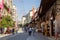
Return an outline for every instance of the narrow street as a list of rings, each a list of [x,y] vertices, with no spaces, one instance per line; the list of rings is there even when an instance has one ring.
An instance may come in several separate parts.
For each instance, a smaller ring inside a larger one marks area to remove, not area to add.
[[[0,0],[0,40],[60,40],[60,0]]]
[[[0,39],[3,40],[50,40],[48,38],[44,36],[40,33],[36,33],[33,35],[29,36],[28,33],[21,33],[19,34],[18,34],[14,36],[14,35],[9,37],[9,36],[2,38]]]

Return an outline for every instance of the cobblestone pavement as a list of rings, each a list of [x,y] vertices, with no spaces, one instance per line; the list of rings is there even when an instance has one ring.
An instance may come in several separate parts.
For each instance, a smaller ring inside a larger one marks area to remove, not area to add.
[[[49,40],[49,38],[44,36],[40,33],[36,33],[33,35],[29,36],[28,33],[20,33],[16,35],[11,35],[6,37],[0,38],[0,40]]]
[[[1,37],[0,40],[54,40],[54,38],[47,37],[43,35],[41,34],[43,33],[34,33],[34,34],[33,36],[33,32],[31,36],[28,35],[28,33],[22,31],[22,28],[21,30],[20,28],[21,31],[18,31],[18,34],[10,35],[5,37]]]

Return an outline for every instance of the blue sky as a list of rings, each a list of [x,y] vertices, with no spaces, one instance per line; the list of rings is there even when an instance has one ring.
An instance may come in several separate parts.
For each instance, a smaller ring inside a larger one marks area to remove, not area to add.
[[[18,20],[20,20],[22,16],[27,14],[29,11],[30,10],[31,10],[33,6],[36,8],[38,8],[40,4],[40,0],[13,0],[13,4],[16,5],[18,17]]]

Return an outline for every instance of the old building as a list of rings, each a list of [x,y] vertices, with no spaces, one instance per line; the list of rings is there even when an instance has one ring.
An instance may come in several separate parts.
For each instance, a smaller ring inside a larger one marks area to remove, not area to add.
[[[46,35],[46,36],[53,36],[55,34],[55,28],[54,27],[55,27],[54,22],[56,16],[57,18],[56,20],[59,20],[60,23],[60,19],[59,18],[60,17],[59,14],[60,14],[60,5],[59,4],[60,4],[60,0],[49,0],[47,1],[47,0],[41,0],[41,4],[38,12],[38,17],[36,19],[40,20],[38,21],[41,24],[42,22],[45,22],[45,26],[43,27],[44,29],[43,30],[44,32],[43,32],[44,35]],[[40,25],[40,26],[42,26]],[[38,17],[39,17],[39,18]],[[40,21],[40,22],[39,21]],[[44,31],[45,30],[45,31]]]
[[[44,35],[49,36],[54,36],[55,32],[55,28],[53,27],[55,27],[54,22],[56,16],[59,21],[59,16],[60,12],[59,14],[60,7],[59,3],[60,5],[60,1],[58,0],[41,0],[41,3],[39,8],[38,15],[34,20],[35,20],[36,24],[40,29],[40,31],[42,31],[41,27],[42,29],[41,24],[44,23],[43,32]]]

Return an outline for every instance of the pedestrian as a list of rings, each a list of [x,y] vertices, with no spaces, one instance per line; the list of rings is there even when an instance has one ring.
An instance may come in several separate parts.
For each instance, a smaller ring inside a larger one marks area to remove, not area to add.
[[[32,28],[33,34],[34,35],[36,31],[36,29],[34,28]]]
[[[31,26],[28,31],[29,31],[29,36],[31,36],[32,30]]]
[[[55,24],[55,36],[56,40],[58,40],[58,39],[60,32],[60,19],[56,17],[54,22]]]
[[[16,30],[16,35],[18,32],[18,30]]]
[[[1,35],[3,32],[3,28],[1,26]]]
[[[4,31],[5,34],[7,30],[7,29],[5,26]]]
[[[16,27],[15,32],[16,30],[16,35],[18,32],[18,27]]]
[[[15,31],[13,27],[12,32],[13,36]]]
[[[23,28],[25,29],[25,32],[27,32],[27,27]]]

